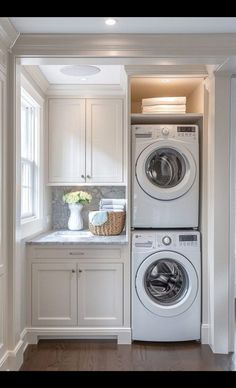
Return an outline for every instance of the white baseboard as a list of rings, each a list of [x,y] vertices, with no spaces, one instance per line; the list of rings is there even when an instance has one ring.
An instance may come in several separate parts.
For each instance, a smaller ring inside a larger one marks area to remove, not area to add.
[[[61,328],[55,327],[30,327],[26,328],[27,332],[27,342],[30,344],[36,344],[40,338],[102,338],[117,338],[117,344],[131,344],[132,340],[131,339],[131,328],[119,328],[115,327],[111,328],[101,328],[97,327],[91,328],[77,328],[65,327]]]
[[[27,339],[27,331],[25,328],[20,335],[20,339],[17,344],[13,350],[8,350],[5,354],[0,361],[0,371],[15,371],[19,370],[23,362],[23,357],[24,351],[26,348],[28,344]]]
[[[204,344],[209,344],[209,324],[202,324],[201,329],[201,343]]]
[[[2,358],[0,360],[0,371],[6,371],[10,370],[9,367],[9,362],[8,351],[6,351]]]

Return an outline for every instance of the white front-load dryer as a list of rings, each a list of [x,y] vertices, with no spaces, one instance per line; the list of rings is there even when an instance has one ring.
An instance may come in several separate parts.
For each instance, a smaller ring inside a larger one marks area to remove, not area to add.
[[[198,127],[195,125],[132,125],[132,227],[137,228],[191,228],[198,227],[199,197],[199,142]]]
[[[200,234],[196,231],[174,230],[142,231],[134,231],[132,237],[132,339],[144,341],[177,341],[200,340],[201,316],[201,266],[200,243]]]

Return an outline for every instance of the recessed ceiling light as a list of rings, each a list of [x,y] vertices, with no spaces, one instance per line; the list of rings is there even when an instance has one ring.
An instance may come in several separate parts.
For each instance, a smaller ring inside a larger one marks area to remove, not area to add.
[[[83,77],[79,79],[82,81],[86,81],[88,79],[84,77]]]
[[[171,81],[168,79],[161,79],[161,82],[164,83],[169,83]]]
[[[105,20],[105,24],[111,26],[115,25],[117,22],[115,19],[111,18]]]
[[[101,71],[101,70],[99,67],[90,65],[73,65],[69,66],[63,66],[60,70],[62,73],[71,76],[77,76],[81,77],[86,76],[90,76],[97,73]]]

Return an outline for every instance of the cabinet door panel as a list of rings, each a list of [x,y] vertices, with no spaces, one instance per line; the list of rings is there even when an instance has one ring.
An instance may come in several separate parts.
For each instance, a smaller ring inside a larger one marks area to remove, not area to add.
[[[68,326],[77,324],[77,285],[76,264],[61,264],[55,263],[51,264],[43,263],[39,264],[35,262],[32,266],[32,324],[42,326]]]
[[[121,326],[123,322],[123,263],[108,264],[92,263],[90,264],[79,264],[78,289],[78,306],[79,326]]]
[[[101,183],[110,183],[123,182],[123,126],[122,103],[122,99],[87,99],[86,104],[86,182]]]
[[[80,176],[85,174],[85,99],[58,99],[50,99],[49,102],[49,183],[74,183],[85,182],[85,179]]]

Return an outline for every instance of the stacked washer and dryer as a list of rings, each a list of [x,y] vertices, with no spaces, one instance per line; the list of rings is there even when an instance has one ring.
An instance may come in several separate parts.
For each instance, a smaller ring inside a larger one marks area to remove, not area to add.
[[[151,341],[175,341],[200,340],[201,312],[201,270],[200,233],[196,230],[198,226],[199,200],[199,133],[197,125],[132,125],[132,276],[132,334],[133,340]]]

